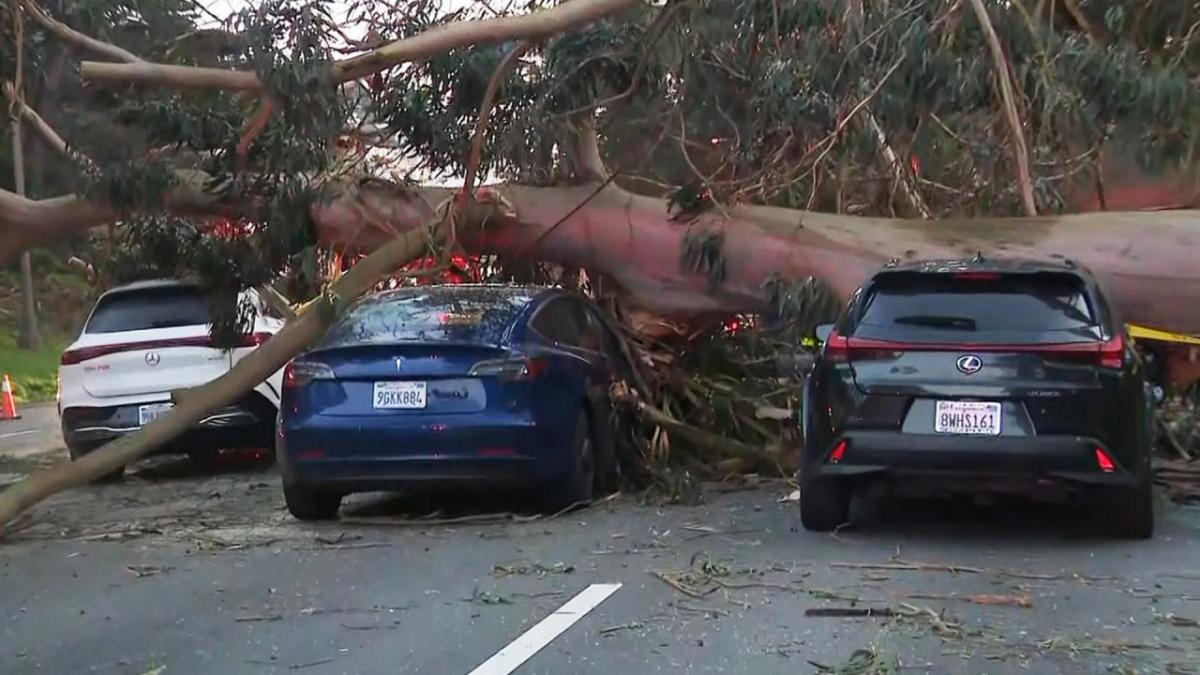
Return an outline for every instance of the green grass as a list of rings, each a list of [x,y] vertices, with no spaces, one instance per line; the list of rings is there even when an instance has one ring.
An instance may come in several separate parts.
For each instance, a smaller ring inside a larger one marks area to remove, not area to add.
[[[2,331],[0,335],[0,373],[7,373],[13,385],[15,397],[19,403],[50,401],[55,398],[57,387],[57,371],[59,358],[67,340],[59,338],[47,338],[41,350],[29,351],[18,349],[15,343],[15,336],[12,331]]]

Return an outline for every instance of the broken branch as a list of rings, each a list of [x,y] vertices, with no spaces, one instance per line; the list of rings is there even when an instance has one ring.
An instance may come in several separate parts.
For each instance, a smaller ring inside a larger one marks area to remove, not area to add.
[[[1019,113],[1016,106],[1009,64],[982,0],[970,0],[979,21],[994,60],[994,68],[1003,103],[1003,108],[1012,138],[1019,188],[1026,215],[1031,216],[1038,216],[1030,168],[1028,147],[1025,138]]]
[[[629,9],[638,4],[640,0],[568,0],[559,6],[522,15],[458,21],[438,26],[417,35],[392,42],[367,53],[334,63],[331,72],[334,84],[342,84],[403,63],[427,59],[463,47],[514,40],[539,41],[548,37]],[[262,89],[262,83],[254,72],[171,65],[142,61],[118,64],[86,61],[81,64],[81,79],[98,84],[134,84],[180,88],[257,91]]]

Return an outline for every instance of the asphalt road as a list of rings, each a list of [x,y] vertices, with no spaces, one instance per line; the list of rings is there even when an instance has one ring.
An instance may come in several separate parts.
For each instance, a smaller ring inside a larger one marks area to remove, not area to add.
[[[272,470],[251,454],[228,456],[215,473],[198,475],[184,462],[165,457],[142,464],[121,484],[76,490],[38,507],[28,525],[0,546],[0,673],[423,673],[468,674],[592,584],[622,585],[513,672],[523,674],[806,673],[847,663],[855,652],[929,673],[1200,673],[1200,509],[1161,503],[1160,533],[1152,542],[1114,542],[1088,533],[1093,523],[1087,512],[1017,503],[981,508],[963,504],[866,502],[856,525],[830,537],[801,531],[795,503],[776,503],[790,488],[773,482],[725,493],[710,489],[700,506],[649,506],[628,495],[556,519],[469,522],[483,512],[522,508],[521,501],[495,496],[392,499],[369,495],[350,501],[339,524],[301,525],[287,517]],[[4,437],[18,426],[0,426],[0,472],[21,473],[62,459],[53,410],[28,411],[27,419],[40,433]],[[884,616],[850,617],[805,616],[811,609],[869,610]],[[440,522],[414,521],[413,517],[440,509]]]

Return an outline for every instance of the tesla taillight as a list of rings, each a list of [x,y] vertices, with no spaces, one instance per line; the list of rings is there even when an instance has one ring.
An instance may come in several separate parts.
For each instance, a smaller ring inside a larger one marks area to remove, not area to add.
[[[503,381],[526,381],[535,380],[545,373],[548,367],[548,361],[540,358],[515,358],[484,361],[477,363],[471,368],[469,375],[473,377],[495,377]]]
[[[1095,448],[1095,457],[1100,470],[1105,473],[1113,473],[1115,470],[1115,464],[1105,451],[1099,448]]]
[[[305,386],[315,380],[334,380],[334,373],[330,367],[322,363],[303,361],[293,361],[286,366],[283,377],[283,387],[289,389]]]

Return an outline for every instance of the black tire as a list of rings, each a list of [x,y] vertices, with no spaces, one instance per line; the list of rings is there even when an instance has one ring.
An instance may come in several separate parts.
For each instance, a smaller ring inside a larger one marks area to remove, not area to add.
[[[550,485],[546,501],[549,510],[558,511],[575,505],[589,502],[593,499],[594,491],[597,481],[597,459],[594,439],[587,414],[580,410],[569,452],[569,466],[566,473],[558,481]]]
[[[1135,488],[1121,491],[1114,495],[1109,507],[1109,523],[1112,535],[1125,539],[1147,540],[1153,537],[1154,529],[1154,502],[1152,481],[1148,475]]]
[[[283,490],[286,506],[291,515],[299,520],[306,521],[332,520],[336,519],[342,502],[342,495],[334,492],[309,489],[292,484],[284,483]]]
[[[848,485],[836,479],[826,478],[805,478],[802,472],[800,483],[800,504],[802,525],[809,531],[826,532],[834,530],[848,522],[852,493]]]
[[[93,484],[111,483],[119,481],[123,479],[126,468],[123,464],[122,466],[93,480]],[[75,461],[97,448],[94,446],[90,446],[68,445],[68,450],[71,460]]]

